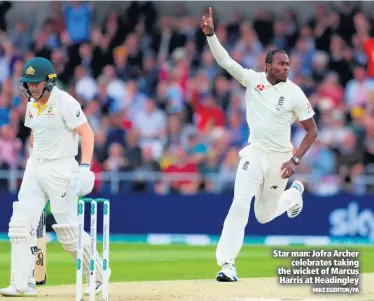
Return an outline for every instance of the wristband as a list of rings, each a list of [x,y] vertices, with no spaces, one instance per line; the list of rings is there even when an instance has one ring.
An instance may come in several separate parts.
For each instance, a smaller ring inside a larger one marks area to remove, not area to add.
[[[90,164],[82,163],[81,162],[80,167],[83,168],[90,169]]]
[[[300,163],[300,158],[296,157],[298,156],[294,156],[291,158],[296,165],[299,165]]]

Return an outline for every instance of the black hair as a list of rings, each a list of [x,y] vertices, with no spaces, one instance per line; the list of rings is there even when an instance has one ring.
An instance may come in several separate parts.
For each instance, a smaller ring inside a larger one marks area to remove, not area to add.
[[[286,54],[286,52],[280,49],[272,49],[267,52],[265,60],[265,64],[272,64],[274,57],[277,54]],[[265,69],[266,71],[268,70],[266,69]]]

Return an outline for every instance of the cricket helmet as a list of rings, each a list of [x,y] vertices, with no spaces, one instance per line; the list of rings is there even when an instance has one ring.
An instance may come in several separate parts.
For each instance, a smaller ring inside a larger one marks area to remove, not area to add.
[[[20,81],[22,83],[22,87],[25,91],[26,95],[29,99],[32,95],[27,83],[37,83],[41,82],[46,81],[46,83],[44,87],[43,92],[39,99],[43,96],[46,91],[49,92],[52,90],[56,83],[57,76],[54,68],[52,64],[48,59],[41,57],[34,57],[29,60],[25,63]]]

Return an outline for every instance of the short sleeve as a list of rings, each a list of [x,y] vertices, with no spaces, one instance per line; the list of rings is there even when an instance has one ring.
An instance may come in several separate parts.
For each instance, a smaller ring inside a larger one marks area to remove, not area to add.
[[[24,122],[24,126],[30,128],[31,128],[31,122],[32,114],[30,108],[30,102],[28,102],[26,109]]]
[[[83,124],[87,122],[87,119],[81,107],[81,106],[73,97],[66,93],[63,93],[61,97],[61,113],[67,127],[71,130],[73,130]]]
[[[239,81],[243,86],[247,88],[250,86],[256,85],[256,83],[260,74],[260,73],[257,72],[251,69],[244,69],[244,71],[242,77]]]
[[[295,100],[294,98],[295,104],[295,112],[297,117],[299,121],[303,121],[312,118],[315,114],[315,113],[309,101],[303,91],[298,87],[295,94]]]

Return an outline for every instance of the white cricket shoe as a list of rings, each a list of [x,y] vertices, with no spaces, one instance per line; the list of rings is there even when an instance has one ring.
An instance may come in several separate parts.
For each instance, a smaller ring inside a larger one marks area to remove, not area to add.
[[[103,289],[103,282],[99,281],[96,281],[96,284],[95,295],[97,295],[101,293]],[[85,295],[89,295],[90,293],[90,286],[88,286],[84,293]],[[111,269],[108,269],[108,277],[107,281],[109,282],[109,281],[111,274]]]
[[[289,218],[294,218],[298,215],[299,215],[303,208],[303,202],[302,195],[304,191],[304,185],[299,181],[294,181],[292,185],[288,190],[283,193],[285,193],[289,194],[289,197],[293,199],[294,198],[296,198],[300,201],[295,205],[286,211]]]
[[[103,289],[103,282],[99,281],[96,281],[96,288],[95,295],[97,295],[101,293]],[[89,295],[90,293],[90,285],[85,291],[85,295]]]
[[[236,273],[236,269],[235,265],[226,263],[226,264],[223,265],[221,271],[219,271],[216,277],[216,280],[219,282],[234,282],[238,281],[238,278]]]
[[[35,284],[33,284],[29,283],[27,289],[24,291],[18,291],[14,285],[13,284],[6,288],[4,288],[0,289],[0,294],[4,296],[11,297],[28,297],[37,296],[37,292]]]

